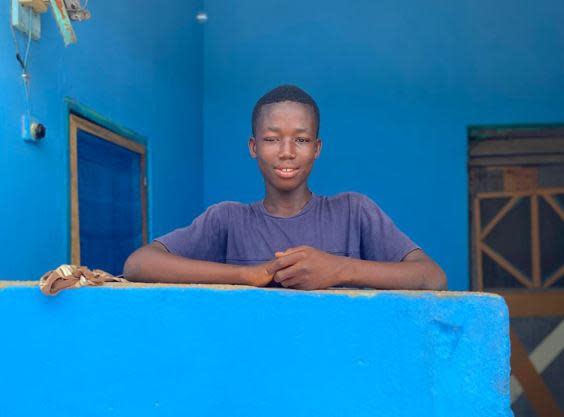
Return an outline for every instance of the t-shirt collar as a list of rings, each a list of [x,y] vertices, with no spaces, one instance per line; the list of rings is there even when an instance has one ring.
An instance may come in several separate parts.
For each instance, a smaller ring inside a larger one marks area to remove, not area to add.
[[[257,208],[265,215],[272,218],[279,219],[292,219],[303,215],[310,211],[311,209],[316,203],[319,198],[316,194],[312,192],[309,200],[301,210],[293,216],[287,217],[276,216],[269,213],[264,205],[264,200],[259,201],[254,204],[259,207]]]

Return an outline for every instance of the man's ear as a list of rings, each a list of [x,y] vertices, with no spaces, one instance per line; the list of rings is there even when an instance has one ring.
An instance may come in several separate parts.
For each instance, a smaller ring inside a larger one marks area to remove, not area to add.
[[[255,138],[251,136],[249,139],[248,145],[249,149],[250,156],[254,159],[256,159],[257,155],[256,150],[256,142]]]
[[[319,156],[321,152],[322,146],[322,142],[321,138],[317,138],[316,147],[315,158],[316,160]]]

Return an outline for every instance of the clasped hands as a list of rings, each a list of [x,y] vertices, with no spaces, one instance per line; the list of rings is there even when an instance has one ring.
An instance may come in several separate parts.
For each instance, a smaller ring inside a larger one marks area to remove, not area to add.
[[[273,280],[284,287],[303,290],[310,290],[323,289],[342,284],[343,272],[346,267],[348,258],[330,254],[308,246],[295,247],[282,252],[275,252],[276,258],[269,262],[255,266],[245,267],[245,281],[251,285],[264,287]]]

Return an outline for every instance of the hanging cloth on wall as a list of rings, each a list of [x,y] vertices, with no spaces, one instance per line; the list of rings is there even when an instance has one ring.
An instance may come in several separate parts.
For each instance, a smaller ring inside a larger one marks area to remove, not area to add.
[[[100,286],[107,282],[121,282],[125,283],[130,282],[123,278],[117,277],[99,269],[91,270],[85,266],[69,265],[61,265],[56,269],[45,273],[40,279],[39,286],[43,294],[51,296],[56,294],[62,290],[70,288],[78,288],[84,286]]]

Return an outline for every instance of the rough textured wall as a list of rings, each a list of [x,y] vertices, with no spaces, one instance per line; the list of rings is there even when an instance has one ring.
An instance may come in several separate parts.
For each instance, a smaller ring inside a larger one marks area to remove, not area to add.
[[[205,8],[209,15],[204,37],[204,204],[210,204],[224,199],[250,201],[262,198],[262,184],[259,171],[248,155],[246,144],[250,131],[250,113],[256,99],[267,90],[280,83],[297,83],[309,91],[319,103],[321,111],[321,136],[326,142],[313,174],[312,188],[321,195],[350,190],[364,192],[377,201],[406,232],[445,267],[452,289],[468,289],[467,126],[477,124],[564,122],[564,4],[561,0],[517,1],[463,0],[459,1],[365,0],[346,2],[335,0],[240,0],[235,7],[227,7],[223,1],[205,0]]]
[[[201,212],[202,182],[201,108],[202,103],[202,27],[193,19],[201,4],[201,0],[167,2],[166,7],[149,0],[130,1],[93,1],[88,4],[92,14],[91,20],[74,24],[79,43],[65,48],[50,11],[42,16],[42,36],[40,41],[31,43],[29,63],[34,115],[47,126],[47,138],[38,145],[23,143],[20,133],[20,117],[25,111],[24,92],[9,26],[9,1],[1,2],[0,11],[0,246],[0,279],[36,279],[44,272],[69,261],[70,220],[69,207],[68,113],[64,98],[68,96],[93,109],[110,120],[147,138],[149,145],[149,228],[152,235],[159,235]],[[26,41],[18,34],[19,47],[25,49]]]
[[[225,287],[137,286],[122,288],[90,288],[68,291],[48,299],[34,286],[0,287],[0,316],[11,318],[4,321],[0,355],[3,359],[1,383],[0,416],[161,416],[176,415],[205,416],[416,416],[510,416],[508,314],[503,299],[494,295],[455,293],[357,291],[353,292],[308,292]]]

